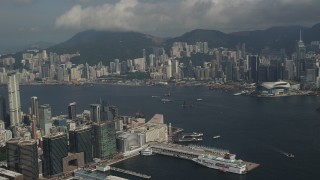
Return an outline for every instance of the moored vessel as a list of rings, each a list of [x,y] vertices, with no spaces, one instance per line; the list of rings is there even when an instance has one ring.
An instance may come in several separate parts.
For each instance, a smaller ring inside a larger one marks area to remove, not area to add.
[[[193,158],[192,160],[197,163],[204,166],[215,169],[220,170],[224,172],[229,172],[239,174],[244,174],[247,172],[246,169],[246,164],[241,160],[236,160],[234,154],[230,154],[228,153],[223,157],[208,155],[201,155],[197,157],[199,158]]]

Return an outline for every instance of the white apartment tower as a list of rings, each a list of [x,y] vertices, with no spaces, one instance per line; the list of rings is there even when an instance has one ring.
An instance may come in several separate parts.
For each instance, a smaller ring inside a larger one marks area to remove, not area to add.
[[[19,86],[19,81],[16,74],[14,73],[10,73],[12,74],[8,74],[8,92],[9,104],[9,108],[10,122],[11,126],[15,126],[21,124],[22,120],[21,113],[20,91]]]

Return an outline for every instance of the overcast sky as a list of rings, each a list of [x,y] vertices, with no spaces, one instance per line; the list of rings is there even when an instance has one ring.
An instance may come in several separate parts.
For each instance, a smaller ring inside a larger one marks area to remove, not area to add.
[[[0,0],[0,50],[6,47],[10,47],[29,44],[33,42],[42,41],[59,43],[66,40],[76,33],[87,29],[108,30],[117,30],[136,31],[164,37],[170,37],[182,34],[193,29],[213,29],[228,32],[247,30],[265,29],[274,26],[297,25],[310,26],[316,23],[320,22],[320,0]]]

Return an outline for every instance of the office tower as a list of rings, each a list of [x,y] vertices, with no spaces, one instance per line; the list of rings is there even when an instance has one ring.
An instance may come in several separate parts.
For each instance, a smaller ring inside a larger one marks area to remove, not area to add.
[[[116,138],[115,125],[114,121],[106,121],[108,122],[98,123],[94,123],[92,127],[93,127],[93,155],[96,159],[97,158],[103,159],[110,158],[116,153]]]
[[[100,122],[101,120],[101,105],[99,104],[92,104],[91,103],[90,108],[91,121],[96,122]]]
[[[55,133],[57,134],[50,135],[43,137],[43,174],[45,177],[49,177],[63,172],[63,163],[62,161],[64,157],[68,156],[68,149],[67,144],[68,140],[67,139],[67,135],[63,133]]]
[[[76,119],[76,102],[73,102],[69,104],[68,109],[68,118],[71,119]]]
[[[249,80],[253,82],[258,82],[259,78],[259,74],[258,71],[260,62],[259,57],[260,56],[256,56],[252,55],[253,56],[248,56],[249,60],[248,58],[249,64]]]
[[[31,116],[34,120],[35,118],[38,124],[39,122],[39,105],[38,98],[34,96],[32,97],[31,98]]]
[[[6,123],[9,123],[5,121],[8,119],[6,117],[6,107],[5,98],[2,96],[0,96],[0,120],[1,120]]]
[[[295,63],[296,65],[296,78],[297,80],[301,80],[302,77],[305,70],[305,62],[306,52],[306,48],[304,43],[302,39],[301,29],[300,31],[300,39],[297,44],[296,49],[297,56],[296,59]]]
[[[10,140],[6,143],[7,157],[7,161],[8,169],[14,171],[21,173],[24,177],[24,179],[39,179],[38,155],[37,142],[34,140],[21,140],[17,138],[15,138]]]
[[[166,72],[167,80],[169,80],[172,76],[172,61],[170,60],[167,61]]]
[[[83,127],[74,129],[69,131],[69,138],[70,146],[69,144],[70,150],[70,152],[74,153],[78,153],[83,152],[84,154],[84,158],[85,164],[87,164],[93,161],[92,146],[92,131],[90,126],[85,126]]]
[[[21,114],[21,105],[20,98],[19,81],[17,75],[14,73],[10,74],[8,74],[8,88],[9,106],[10,124],[11,126],[15,126],[21,124],[22,119]]]
[[[48,104],[44,104],[39,107],[39,126],[41,129],[42,136],[43,135],[48,135],[50,132],[50,128],[52,127],[51,116],[52,118],[51,110],[51,106]]]

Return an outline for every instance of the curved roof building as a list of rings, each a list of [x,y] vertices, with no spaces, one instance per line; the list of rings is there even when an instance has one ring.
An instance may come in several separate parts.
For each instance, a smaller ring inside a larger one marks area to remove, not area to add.
[[[284,89],[288,88],[287,89],[291,87],[290,84],[290,83],[282,81],[278,81],[280,82],[265,82],[260,85],[261,86],[267,89]]]
[[[267,82],[261,83],[261,84],[257,86],[257,93],[261,95],[269,95],[267,96],[273,95],[271,96],[285,95],[289,93],[289,90],[291,87],[290,83],[282,81],[278,81],[280,82]]]

